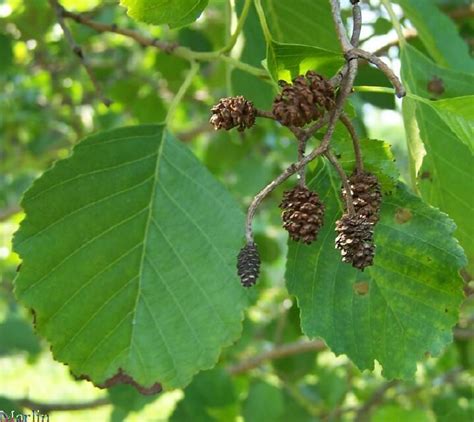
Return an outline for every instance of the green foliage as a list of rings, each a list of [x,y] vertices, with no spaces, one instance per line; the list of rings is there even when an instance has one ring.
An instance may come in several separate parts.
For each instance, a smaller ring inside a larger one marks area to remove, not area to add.
[[[196,20],[208,4],[208,0],[173,0],[172,2],[165,0],[121,0],[121,4],[128,8],[128,12],[130,16],[137,20],[156,25],[163,24],[169,24],[171,28],[181,27],[189,24]]]
[[[472,106],[464,107],[471,97],[462,97],[473,93],[474,75],[454,71],[450,71],[438,66],[411,46],[406,46],[402,51],[402,72],[409,93],[425,98],[421,101],[409,102],[411,118],[416,118],[416,127],[412,128],[415,133],[409,138],[411,143],[415,143],[414,148],[420,150],[420,140],[427,151],[418,174],[418,184],[424,198],[431,204],[438,207],[451,216],[457,225],[456,234],[467,254],[472,266],[474,255],[474,228],[471,217],[474,206],[470,198],[474,198],[474,185],[472,181],[472,169],[474,165],[474,158],[472,154],[472,139],[467,139],[466,134],[472,130]],[[437,105],[438,101],[426,103],[430,97],[429,84],[435,77],[440,78],[443,88],[441,105]],[[455,104],[461,105],[459,109],[454,108]]]
[[[296,296],[300,307],[303,331],[310,337],[322,337],[335,353],[348,355],[360,369],[372,369],[375,358],[383,367],[383,373],[390,378],[410,378],[416,370],[416,363],[427,350],[435,356],[452,340],[451,329],[458,319],[459,306],[463,299],[462,286],[458,271],[466,262],[461,249],[452,235],[455,226],[448,218],[410,194],[402,186],[398,186],[392,194],[384,197],[381,220],[377,225],[375,242],[377,249],[374,265],[362,273],[341,261],[339,254],[334,248],[334,222],[341,216],[340,185],[335,175],[323,165],[309,184],[326,202],[325,225],[316,243],[308,248],[290,241],[286,277],[289,291]]]
[[[376,229],[376,264],[360,273],[342,261],[334,245],[334,223],[341,215],[340,179],[325,161],[311,162],[306,171],[311,188],[319,192],[327,207],[323,231],[312,246],[288,244],[278,207],[283,191],[295,186],[295,176],[276,189],[259,207],[253,227],[262,262],[260,284],[245,292],[236,277],[235,258],[244,241],[244,211],[254,195],[297,159],[297,142],[289,129],[262,118],[248,132],[214,132],[208,123],[210,108],[223,96],[243,95],[261,110],[270,110],[279,79],[289,80],[309,68],[331,78],[345,62],[333,24],[330,1],[282,0],[123,0],[120,8],[115,1],[58,0],[67,9],[110,29],[103,33],[65,16],[65,21],[105,95],[114,102],[109,108],[101,104],[96,88],[68,43],[48,0],[0,0],[0,348],[1,362],[0,409],[26,413],[28,401],[56,405],[100,402],[95,409],[51,414],[51,420],[169,421],[353,421],[471,421],[473,412],[473,301],[462,293],[472,294],[472,282],[462,284],[458,270],[468,282],[474,269],[473,188],[474,67],[468,46],[474,32],[466,0],[398,0],[396,23],[382,7],[392,2],[360,2],[363,16],[362,49],[379,52],[392,69],[401,57],[402,81],[408,92],[401,105],[388,88],[392,85],[380,70],[361,61],[355,90],[345,108],[361,139],[365,168],[377,176],[384,191],[382,218]],[[340,122],[330,145],[347,175],[356,167],[352,140]],[[393,27],[414,28],[419,35],[395,46]],[[168,49],[140,46],[134,38],[114,33],[115,29],[169,45]],[[341,2],[343,25],[352,30],[350,2]],[[308,151],[320,144],[324,128],[308,141]],[[68,373],[106,388],[104,392]],[[413,378],[387,384],[383,378]],[[324,338],[328,348],[319,339],[310,342],[305,335]],[[189,71],[199,65],[199,72],[186,80]],[[467,264],[455,235],[471,261]],[[408,162],[411,179],[405,179]]]
[[[248,396],[244,404],[243,412],[244,420],[251,422],[268,422],[279,421],[283,415],[284,409],[283,393],[280,388],[263,381],[256,381],[249,389]],[[271,406],[262,406],[262,403],[271,403]]]
[[[262,4],[271,34],[275,41],[282,43],[298,44],[315,47],[331,51],[339,51],[339,45],[333,25],[320,24],[322,22],[332,22],[332,16],[330,10],[329,2],[323,2],[308,0],[295,0],[290,3],[277,0],[262,0]]]
[[[236,409],[234,405],[237,398],[230,376],[223,370],[213,369],[215,370],[203,372],[196,376],[193,381],[184,391],[184,398],[179,402],[176,410],[171,418],[171,422],[182,422],[190,420],[202,422],[221,420],[229,420],[236,417]]]
[[[462,71],[470,72],[474,71],[474,61],[468,51],[467,45],[462,38],[458,35],[458,31],[454,23],[444,14],[437,8],[433,1],[429,0],[396,0],[402,7],[407,17],[415,26],[422,42],[429,53],[439,65]]]
[[[2,341],[0,344],[0,356],[9,355],[21,351],[26,352],[35,357],[41,350],[39,342],[32,329],[31,324],[17,317],[11,317],[1,323],[0,324],[0,337]]]
[[[69,364],[74,373],[87,376],[101,385],[121,369],[141,384],[149,386],[159,381],[165,388],[185,386],[196,371],[213,366],[221,347],[239,337],[241,316],[245,300],[233,270],[233,261],[240,245],[240,230],[243,225],[240,211],[222,187],[218,185],[187,149],[175,141],[162,125],[120,129],[92,136],[77,145],[71,158],[61,161],[34,184],[25,196],[22,204],[28,214],[15,238],[15,245],[23,260],[23,268],[16,282],[17,295],[23,303],[35,310],[37,330],[50,340],[55,357]],[[209,330],[209,320],[215,320],[214,330]],[[193,342],[183,343],[182,338],[194,338]],[[47,239],[48,249],[41,247]]]
[[[386,193],[390,192],[395,188],[399,176],[399,172],[392,152],[389,144],[383,141],[368,139],[361,139],[361,147],[364,157],[364,168],[370,172],[377,176],[382,188]],[[337,138],[333,144],[339,160],[346,173],[351,174],[356,167],[355,156],[352,145],[352,141],[346,137],[342,136]]]

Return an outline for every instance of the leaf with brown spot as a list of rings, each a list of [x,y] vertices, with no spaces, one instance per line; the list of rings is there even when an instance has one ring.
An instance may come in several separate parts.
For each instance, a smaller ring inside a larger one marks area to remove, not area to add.
[[[396,211],[395,216],[395,220],[397,224],[404,224],[411,220],[413,216],[412,212],[409,209],[405,208],[398,208]]]
[[[358,282],[354,283],[353,287],[356,294],[357,294],[360,296],[365,296],[369,291],[369,283],[365,281],[360,281],[362,282]]]

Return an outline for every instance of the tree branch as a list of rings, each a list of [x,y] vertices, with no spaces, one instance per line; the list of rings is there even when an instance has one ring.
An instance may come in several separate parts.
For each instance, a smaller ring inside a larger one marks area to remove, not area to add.
[[[279,359],[290,356],[311,352],[324,350],[326,346],[322,340],[315,340],[313,341],[301,341],[290,343],[275,347],[270,350],[238,363],[227,368],[227,370],[230,374],[235,375],[243,373],[256,368],[266,361]]]
[[[97,95],[105,106],[109,107],[112,103],[112,101],[104,96],[102,88],[96,77],[92,68],[84,54],[83,50],[76,42],[69,28],[66,24],[64,20],[66,13],[65,9],[59,4],[58,0],[48,0],[55,13],[58,23],[62,29],[64,36],[72,51],[77,56],[88,75],[95,89]]]
[[[225,54],[221,51],[209,52],[197,52],[173,42],[169,42],[146,36],[136,31],[119,27],[115,24],[106,24],[92,20],[84,15],[65,10],[64,9],[63,16],[73,20],[82,25],[87,26],[100,33],[115,33],[129,38],[133,40],[143,47],[151,47],[156,48],[168,54],[171,54],[189,61],[212,61],[221,60],[230,64],[235,67],[261,78],[264,79],[269,79],[267,72],[263,69],[256,67],[250,65]]]
[[[400,382],[397,380],[393,380],[383,384],[379,389],[378,388],[375,392],[358,410],[354,418],[354,422],[365,422],[369,421],[370,414],[373,408],[382,402],[387,391],[393,387],[394,387]]]
[[[406,95],[406,91],[398,77],[395,74],[388,65],[379,58],[373,54],[358,48],[353,48],[348,54],[350,58],[356,57],[364,59],[368,61],[378,67],[386,76],[395,88],[396,93],[397,97],[401,98]]]
[[[110,404],[109,398],[106,397],[94,400],[80,403],[44,403],[29,399],[26,398],[18,400],[11,400],[20,406],[18,407],[27,408],[45,414],[52,412],[59,411],[78,411],[98,408]]]

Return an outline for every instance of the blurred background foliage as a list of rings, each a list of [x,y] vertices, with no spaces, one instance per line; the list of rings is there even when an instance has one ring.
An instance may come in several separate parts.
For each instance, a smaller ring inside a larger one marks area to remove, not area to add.
[[[255,226],[264,264],[262,282],[253,290],[252,305],[247,312],[242,339],[224,352],[216,369],[199,374],[184,391],[172,391],[148,398],[123,385],[105,392],[87,382],[73,380],[66,367],[53,361],[47,344],[35,336],[30,313],[15,302],[12,283],[19,261],[11,249],[10,239],[22,217],[19,202],[24,191],[34,179],[58,159],[67,156],[72,146],[82,137],[93,132],[126,125],[161,122],[188,69],[188,61],[142,46],[116,34],[100,34],[73,22],[68,22],[77,42],[81,45],[106,95],[114,102],[109,108],[100,102],[88,77],[65,41],[47,0],[0,0],[0,409],[29,412],[29,408],[51,413],[51,421],[121,420],[132,421],[270,421],[474,421],[474,344],[473,340],[474,300],[466,300],[454,341],[439,358],[427,357],[419,366],[416,379],[410,382],[384,381],[379,368],[373,373],[361,372],[343,356],[337,357],[317,341],[297,355],[275,356],[271,353],[302,340],[297,308],[284,286],[286,237],[281,228],[277,204],[285,187],[280,187],[264,205]],[[171,123],[174,132],[245,207],[253,194],[279,173],[282,167],[295,159],[296,149],[289,133],[271,122],[262,122],[246,134],[212,132],[208,123],[209,109],[222,95],[245,94],[260,107],[269,107],[273,87],[244,72],[217,61],[203,64]],[[227,0],[212,0],[199,21],[179,31],[132,22],[115,0],[63,0],[63,6],[75,12],[85,12],[95,20],[129,28],[200,51],[210,51],[222,47],[229,34],[230,16]],[[407,178],[407,156],[400,107],[391,94],[356,93],[352,98],[360,134],[391,142],[403,178]],[[393,67],[399,67],[395,32],[377,0],[364,2],[363,46],[392,60]],[[243,61],[257,66],[265,56],[265,48],[256,13],[252,8],[237,49]],[[472,53],[474,45],[474,22],[469,0],[436,0],[441,11],[451,16]],[[356,85],[389,86],[382,73],[363,65]],[[428,54],[415,34],[409,42]],[[241,12],[243,1],[235,0],[236,10]],[[467,294],[472,293],[472,285],[466,284]],[[263,356],[280,358],[258,360]],[[412,26],[401,17],[402,23]]]

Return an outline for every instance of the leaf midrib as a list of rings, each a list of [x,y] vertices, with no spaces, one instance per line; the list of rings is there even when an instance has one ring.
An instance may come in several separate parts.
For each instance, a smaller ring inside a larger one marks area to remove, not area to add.
[[[132,321],[135,321],[137,309],[141,294],[143,270],[150,226],[152,225],[153,219],[152,211],[156,193],[159,175],[160,164],[166,141],[165,134],[166,136],[166,129],[163,129],[161,135],[161,143],[158,151],[153,175],[154,177],[150,199],[148,206],[148,214],[146,219],[144,236],[143,245],[138,275],[138,280],[137,293],[133,309],[133,317]],[[128,355],[130,360],[130,354],[132,350],[132,345],[134,344],[135,328],[136,324],[132,324],[130,338],[129,351]]]

